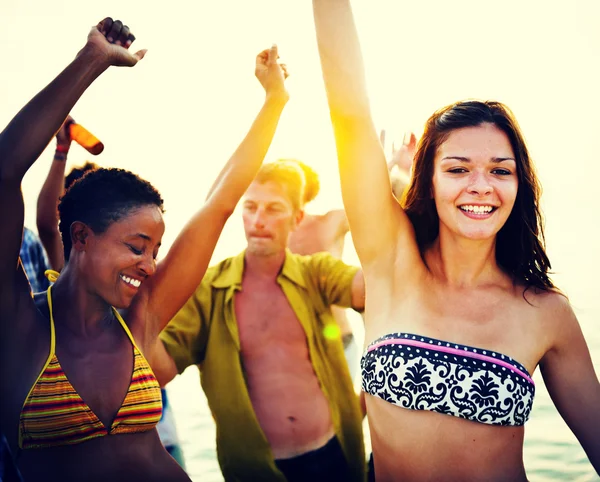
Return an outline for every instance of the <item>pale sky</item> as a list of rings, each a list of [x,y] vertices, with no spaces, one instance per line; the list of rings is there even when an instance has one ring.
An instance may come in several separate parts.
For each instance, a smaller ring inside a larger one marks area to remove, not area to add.
[[[313,166],[321,176],[322,192],[309,210],[315,213],[341,206],[335,154],[313,29],[310,0],[126,1],[3,0],[0,7],[2,57],[0,123],[4,126],[23,104],[52,79],[83,46],[89,27],[108,15],[124,20],[138,38],[132,48],[149,48],[147,57],[133,69],[111,68],[84,95],[73,111],[74,117],[102,139],[107,149],[94,160],[102,165],[127,168],[150,180],[161,192],[166,202],[166,231],[162,256],[184,223],[201,204],[212,181],[244,135],[262,103],[263,91],[253,74],[255,54],[276,42],[290,71],[289,87],[291,97],[267,160],[294,156]],[[600,267],[595,199],[600,169],[597,162],[600,102],[600,1],[508,0],[501,2],[470,0],[445,1],[355,0],[353,4],[366,64],[375,124],[388,130],[388,139],[401,139],[404,130],[420,131],[426,118],[437,108],[463,98],[498,99],[512,107],[523,129],[543,182],[549,251],[559,284],[567,290],[579,282],[575,301],[595,299],[596,284],[581,282],[581,276]],[[35,199],[51,162],[54,140],[25,178],[26,224],[35,228]],[[237,212],[228,224],[215,254],[215,260],[237,252],[245,245]],[[72,146],[69,166],[92,158],[82,148]]]

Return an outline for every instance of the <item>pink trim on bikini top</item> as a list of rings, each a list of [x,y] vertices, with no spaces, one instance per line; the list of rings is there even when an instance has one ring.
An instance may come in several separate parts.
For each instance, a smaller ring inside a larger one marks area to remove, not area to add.
[[[494,357],[472,352],[468,350],[452,348],[444,345],[451,344],[458,345],[454,343],[439,341],[442,345],[431,343],[426,343],[406,338],[392,338],[376,342],[367,348],[368,353],[382,346],[402,344],[413,346],[420,348],[433,350],[466,357],[473,358],[502,366],[521,376],[535,386],[534,381],[528,373],[523,371],[507,362]],[[472,350],[479,350],[474,348],[466,347]],[[481,351],[486,352],[491,350],[482,350]],[[509,358],[505,355],[499,355]]]

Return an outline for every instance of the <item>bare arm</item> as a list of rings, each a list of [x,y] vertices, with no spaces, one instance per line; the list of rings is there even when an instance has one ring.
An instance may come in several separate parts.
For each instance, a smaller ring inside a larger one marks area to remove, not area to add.
[[[147,280],[142,286],[145,290],[141,298],[134,300],[134,319],[144,319],[149,344],[155,338],[193,293],[200,283],[208,266],[214,249],[225,223],[234,210],[237,203],[254,178],[271,144],[283,109],[289,98],[284,86],[285,68],[277,64],[277,49],[274,45],[272,49],[264,51],[257,57],[256,74],[266,91],[265,101],[248,133],[220,173],[209,193],[206,203],[186,225],[175,241],[165,259],[159,264],[156,274]]]
[[[364,276],[362,270],[359,270],[356,274],[353,280],[351,290],[352,288],[352,308],[357,311],[362,312],[364,311],[365,303],[365,283]]]
[[[337,210],[331,211],[327,213],[329,217],[330,215],[334,219],[334,223],[337,227],[336,232],[336,238],[343,238],[346,236],[350,229],[345,211],[342,208]]]
[[[388,170],[391,170],[395,166],[401,171],[409,175],[414,161],[414,157],[416,153],[417,143],[416,135],[411,131],[403,140],[399,148],[396,148],[395,143],[392,143],[392,152],[390,161],[388,163]],[[385,130],[381,130],[382,134],[379,136],[383,139],[382,142],[385,142]],[[385,143],[381,145],[385,148]]]
[[[557,332],[555,344],[544,356],[540,363],[541,372],[549,392],[560,414],[578,439],[597,473],[600,474],[600,384],[594,369],[588,348],[578,322],[567,301],[559,295],[554,295],[563,299],[553,301],[553,310],[559,317],[560,328]]]
[[[411,244],[412,249],[402,246],[415,260],[419,258],[410,222],[393,197],[385,158],[381,143],[372,121],[365,80],[362,56],[349,0],[313,0],[313,6],[318,46],[337,149],[343,199],[357,253],[365,270],[374,260],[383,259],[389,265],[390,254],[399,242],[398,235],[408,238],[405,244]]]
[[[392,192],[395,198],[399,201],[401,201],[405,191],[408,186],[410,182],[409,176],[404,172],[398,169],[393,169],[393,167],[390,171],[390,177]]]
[[[397,200],[401,200],[404,193],[410,182],[410,174],[416,151],[416,137],[414,133],[410,133],[408,140],[404,139],[401,146],[397,149],[392,144],[392,154],[391,159],[388,163],[388,169],[390,173],[390,177],[392,186],[392,191]]]
[[[152,369],[161,387],[166,386],[169,382],[173,380],[178,373],[177,367],[174,360],[167,351],[162,341],[157,337],[153,343],[153,347],[149,351],[149,355],[147,354]]]
[[[1,310],[15,302],[17,262],[22,235],[24,216],[24,206],[20,188],[23,177],[57,131],[78,99],[98,76],[111,65],[133,65],[143,57],[144,51],[132,55],[123,47],[109,44],[100,29],[106,30],[108,24],[106,19],[90,31],[86,45],[72,62],[46,87],[31,100],[12,120],[0,135],[0,219],[0,237],[2,244],[0,251],[0,271],[6,274],[0,278]],[[110,29],[114,23],[110,20]]]
[[[239,200],[246,190],[258,171],[274,137],[281,113],[289,98],[284,82],[287,77],[286,66],[278,64],[278,50],[275,45],[270,49],[264,51],[257,55],[255,73],[266,93],[265,102],[246,136],[217,177],[207,195],[207,201],[224,204],[228,210],[233,211]]]
[[[37,203],[36,218],[37,227],[40,238],[48,256],[51,268],[60,272],[64,265],[64,259],[63,246],[58,227],[58,216],[57,212],[59,200],[64,191],[64,180],[67,157],[71,142],[69,131],[69,124],[73,119],[69,116],[57,134],[57,148],[49,171],[38,197]]]

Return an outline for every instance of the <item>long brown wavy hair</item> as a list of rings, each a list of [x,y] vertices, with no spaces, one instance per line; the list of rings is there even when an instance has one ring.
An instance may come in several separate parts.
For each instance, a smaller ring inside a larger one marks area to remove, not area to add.
[[[518,189],[515,204],[506,222],[497,234],[496,245],[496,259],[499,266],[518,283],[523,284],[527,288],[534,287],[544,290],[553,289],[554,285],[548,275],[551,266],[545,251],[545,242],[543,230],[543,221],[539,205],[541,188],[523,136],[514,115],[508,107],[499,102],[489,101],[463,101],[445,107],[435,112],[426,123],[424,133],[419,142],[414,162],[411,183],[402,200],[402,204],[415,230],[417,242],[422,253],[439,236],[439,218],[432,195],[433,189],[434,158],[438,149],[454,130],[466,127],[474,127],[486,123],[493,124],[507,135],[515,155],[518,180]]]

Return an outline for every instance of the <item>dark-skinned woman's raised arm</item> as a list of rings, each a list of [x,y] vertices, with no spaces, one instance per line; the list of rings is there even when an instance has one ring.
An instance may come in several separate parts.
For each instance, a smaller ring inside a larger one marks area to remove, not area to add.
[[[0,310],[3,314],[1,325],[14,314],[19,302],[20,287],[25,286],[26,280],[17,259],[22,238],[24,218],[24,206],[21,190],[21,183],[25,174],[54,136],[77,101],[98,76],[111,66],[133,66],[144,57],[145,49],[133,54],[128,50],[135,38],[121,22],[107,18],[91,29],[85,45],[77,54],[74,60],[48,85],[23,107],[0,134],[0,220],[0,269],[3,274],[0,278]]]

